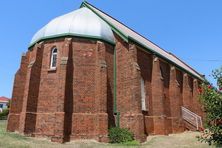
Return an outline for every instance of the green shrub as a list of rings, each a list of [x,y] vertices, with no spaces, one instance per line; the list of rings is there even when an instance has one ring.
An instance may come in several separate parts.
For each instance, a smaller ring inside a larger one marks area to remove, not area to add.
[[[212,76],[217,80],[217,83],[218,87],[213,87],[210,85],[203,84],[201,88],[200,89],[200,99],[204,107],[205,113],[206,111],[205,124],[205,129],[202,135],[198,137],[200,141],[206,142],[210,145],[213,144],[217,146],[222,146],[222,66],[221,68],[214,71],[213,72]]]
[[[0,120],[6,120],[9,113],[9,109],[4,109],[2,113],[0,113]]]
[[[109,131],[108,137],[109,137],[111,143],[124,143],[129,142],[134,140],[134,136],[132,132],[131,132],[127,129],[123,128],[115,127],[114,128],[110,128]]]

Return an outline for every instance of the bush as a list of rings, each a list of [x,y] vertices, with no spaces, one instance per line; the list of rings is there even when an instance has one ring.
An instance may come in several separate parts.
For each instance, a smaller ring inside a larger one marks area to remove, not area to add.
[[[203,84],[201,88],[200,89],[200,99],[204,107],[205,113],[206,111],[205,128],[206,128],[204,132],[199,138],[199,140],[207,142],[209,145],[213,144],[222,146],[222,66],[221,69],[215,70],[212,75],[217,81],[217,83],[218,87],[214,87],[211,85]]]
[[[109,137],[111,143],[124,143],[129,142],[134,140],[134,136],[132,132],[131,132],[127,129],[123,128],[115,127],[114,128],[110,128],[109,131],[108,137]]]
[[[6,120],[9,113],[9,109],[4,109],[2,113],[0,113],[0,120]]]

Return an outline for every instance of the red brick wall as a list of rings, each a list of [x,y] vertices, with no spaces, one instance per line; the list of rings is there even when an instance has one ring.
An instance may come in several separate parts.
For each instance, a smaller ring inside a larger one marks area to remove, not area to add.
[[[108,122],[108,118],[107,111],[109,114],[109,121],[113,126],[113,111],[110,106],[107,110],[107,105],[113,103],[113,56],[114,50],[113,46],[100,42],[83,39],[75,39],[70,42],[66,39],[57,39],[38,44],[28,51],[27,56],[23,58],[20,69],[16,75],[14,89],[15,101],[12,101],[12,108],[9,119],[8,130],[11,131],[18,130],[19,127],[21,132],[37,136],[50,136],[55,137],[51,140],[61,142],[69,139],[69,135],[72,134],[72,138],[93,138],[99,140],[107,140]],[[51,51],[55,46],[58,49],[57,70],[49,70]],[[68,59],[64,65],[64,59]],[[20,118],[19,116],[19,112],[22,112]],[[13,127],[16,122],[17,126]],[[16,112],[16,116],[12,114]],[[106,74],[108,70],[109,75]],[[25,83],[18,83],[21,81]]]
[[[114,92],[113,94],[114,90],[114,51],[113,47],[109,46],[111,45],[106,44],[105,47],[106,45],[106,53],[105,55],[107,67],[107,105],[108,121],[108,125],[109,123],[108,127],[113,127],[115,126],[115,122],[113,113],[113,109],[114,101],[113,103],[114,97]]]
[[[139,49],[137,53],[137,56],[138,64],[141,70],[141,75],[145,82],[145,86],[146,98],[145,100],[146,104],[146,109],[148,110],[143,112],[144,118],[144,126],[145,132],[143,132],[147,135],[151,133],[149,132],[153,130],[153,122],[148,122],[148,118],[146,118],[150,115],[152,115],[153,106],[152,105],[152,90],[151,86],[152,72],[152,56],[151,54],[146,52],[141,49]]]
[[[116,55],[117,71],[117,111],[120,112],[120,126],[124,128],[127,128],[133,132],[135,136],[138,140],[144,141],[146,136],[145,135],[144,122],[144,118],[142,113],[141,104],[140,83],[141,75],[139,66],[137,60],[138,51],[137,47],[133,44],[129,45],[117,36],[116,37],[116,49],[117,57]]]
[[[171,116],[170,109],[168,106],[170,106],[169,94],[169,90],[170,74],[170,69],[169,64],[164,62],[160,61],[160,68],[162,69],[161,71],[163,79],[164,89],[164,105],[165,111],[164,111],[166,116]]]
[[[107,76],[107,70],[112,71],[112,60],[107,63],[106,58],[109,58],[113,56],[113,53],[109,54],[106,52],[113,50],[113,47],[107,45],[101,42],[90,41],[80,40],[76,40],[73,42],[74,70],[74,83],[73,87],[74,97],[73,110],[74,108],[73,114],[73,118],[72,122],[73,122],[71,138],[73,139],[88,138],[96,138],[97,140],[106,139],[108,130],[107,98],[107,84],[109,81],[112,85],[112,80],[109,80],[109,76]]]
[[[153,123],[153,131],[152,131],[149,133],[156,134],[166,134],[166,121],[165,104],[164,97],[165,99],[164,90],[164,79],[162,73],[161,75],[161,70],[160,65],[161,67],[160,59],[154,56],[153,55],[153,60],[152,79],[152,99],[153,112],[152,116],[149,117]]]
[[[176,79],[178,83],[179,89],[180,87],[180,91],[181,97],[180,95],[181,100],[180,98],[181,102],[180,100],[182,106],[182,100],[183,86],[183,74],[180,70],[176,69]]]
[[[181,117],[182,96],[182,75],[180,71],[173,66],[171,66],[170,71],[170,79],[169,94],[170,104],[169,109],[170,107],[170,113],[171,113],[169,117],[168,116],[168,120],[171,124],[170,131],[171,129],[170,133],[176,133],[184,131],[183,122],[182,118]]]
[[[188,74],[184,74],[183,79],[183,106],[191,110],[192,109],[191,106],[192,94],[192,90],[190,82],[190,76]]]
[[[163,79],[164,92],[163,90],[164,96],[163,100],[164,102],[164,113],[166,117],[167,117],[165,122],[166,122],[166,134],[171,133],[172,131],[172,125],[171,121],[168,117],[171,117],[171,110],[170,110],[171,108],[169,107],[170,105],[169,87],[170,83],[170,68],[169,64],[163,61],[160,61],[160,67]]]
[[[56,39],[58,40],[48,41],[44,43],[44,47],[42,63],[41,76],[39,93],[37,109],[37,119],[36,123],[35,134],[36,136],[40,135],[49,136],[53,136],[54,134],[54,122],[56,121],[55,112],[57,112],[57,108],[59,107],[58,103],[59,104],[64,106],[64,103],[59,102],[60,100],[64,101],[65,98],[59,96],[60,87],[60,79],[59,74],[61,70],[60,61],[61,61],[61,57],[64,47],[65,42],[64,39]],[[58,54],[57,65],[57,69],[55,70],[50,70],[51,50],[56,47],[57,48]],[[64,113],[64,110],[60,111]]]
[[[38,99],[39,95],[40,81],[42,65],[43,52],[43,48],[42,45],[36,45],[33,50],[34,51],[30,52],[30,58],[29,62],[28,71],[26,82],[26,86],[25,90],[24,101],[23,108],[25,104],[26,106],[26,114],[25,114],[23,119],[20,120],[20,122],[24,122],[24,128],[22,128],[24,133],[29,134],[31,134],[35,132],[36,120],[36,116],[35,112],[37,111]]]
[[[113,59],[114,55],[114,46],[98,41],[79,38],[60,38],[36,44],[22,59],[21,66],[15,77],[12,106],[9,117],[8,130],[13,131],[18,130],[23,133],[35,136],[47,136],[52,137],[52,141],[63,142],[72,139],[87,139],[92,138],[101,141],[107,141],[108,127],[114,126],[115,122],[113,114],[113,105],[114,77],[113,73],[114,63]],[[194,79],[190,76],[185,74],[162,59],[155,56],[132,43],[126,43],[116,35],[116,41],[117,87],[117,111],[120,112],[120,126],[126,128],[130,129],[138,140],[144,141],[147,135],[152,134],[166,134],[184,131],[183,122],[181,119],[181,108],[182,104],[189,109],[200,114],[202,112],[198,101],[197,90],[199,82]],[[141,102],[141,76],[145,82],[147,111],[142,111]],[[51,51],[55,46],[58,50],[57,66],[56,70],[50,70],[50,63]]]
[[[117,108],[119,112],[123,113],[129,111],[128,109],[130,108],[130,91],[131,93],[130,86],[130,82],[129,78],[131,75],[129,72],[129,60],[128,49],[129,48],[128,44],[124,42],[117,36],[116,37],[116,38],[118,42],[116,44],[116,62],[117,84]]]
[[[146,102],[147,112],[148,110],[149,114],[153,114],[151,113],[152,109],[151,100],[150,98],[152,97],[151,91],[151,87],[152,71],[152,55],[148,53],[141,50],[138,50],[137,58],[139,67],[140,67],[141,71],[141,75],[145,82],[146,98]]]
[[[13,89],[12,99],[10,111],[10,114],[8,118],[8,122],[12,124],[8,124],[7,129],[9,131],[17,131],[19,130],[19,126],[20,114],[22,112],[22,108],[23,102],[24,93],[26,78],[27,71],[28,65],[28,58],[27,54],[25,55],[23,55],[21,61],[21,65],[19,69],[15,75],[15,77]]]

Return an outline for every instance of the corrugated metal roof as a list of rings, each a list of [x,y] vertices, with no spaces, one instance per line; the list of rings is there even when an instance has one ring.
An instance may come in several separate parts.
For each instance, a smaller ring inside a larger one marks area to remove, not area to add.
[[[110,26],[103,20],[87,8],[82,8],[80,9],[79,9],[64,15],[56,18],[51,21],[45,26],[37,32],[34,36],[31,41],[30,46],[43,39],[45,39],[57,37],[66,35],[83,36],[93,37],[96,38],[103,39],[109,42],[114,43],[115,43],[114,36]]]
[[[189,66],[172,54],[169,53],[162,49],[158,46],[153,43],[144,37],[140,35],[115,19],[105,13],[88,3],[84,2],[83,5],[83,7],[85,3],[85,6],[90,8],[92,10],[98,15],[106,21],[112,26],[113,26],[113,31],[116,31],[116,29],[122,33],[124,37],[125,35],[128,39],[131,38],[134,40],[135,40],[144,46],[153,51],[156,53],[157,53],[164,57],[176,65],[191,73],[193,75],[202,80],[204,80],[202,76],[197,72]]]

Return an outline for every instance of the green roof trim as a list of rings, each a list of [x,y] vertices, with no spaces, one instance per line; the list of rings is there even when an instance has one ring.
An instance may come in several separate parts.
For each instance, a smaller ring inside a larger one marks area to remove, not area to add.
[[[117,34],[125,41],[128,42],[128,36],[126,35],[112,24],[100,15],[89,6],[88,7],[88,3],[87,2],[83,2],[80,7],[86,7],[92,11],[98,16],[102,19],[109,25],[110,25],[111,29]]]
[[[86,7],[93,11],[96,15],[97,15],[107,23],[108,23],[113,31],[117,34],[125,41],[126,41],[128,44],[130,40],[131,41],[135,43],[139,46],[145,49],[145,50],[154,54],[158,57],[159,57],[165,60],[175,66],[179,69],[188,73],[188,74],[193,76],[198,79],[202,81],[206,81],[206,79],[197,72],[196,72],[200,77],[197,76],[193,74],[187,70],[177,64],[169,59],[158,53],[152,49],[146,46],[142,43],[131,37],[126,35],[120,30],[113,25],[113,24],[108,21],[95,11],[91,8],[87,2],[83,2],[81,5],[81,7]]]
[[[29,45],[28,49],[29,49],[35,45],[35,44],[45,40],[60,38],[67,37],[78,37],[88,39],[98,40],[103,41],[114,46],[115,46],[115,43],[112,42],[108,40],[106,40],[100,37],[96,36],[83,35],[79,34],[65,33],[66,34],[61,34],[57,35],[44,37],[40,39],[33,43],[34,44]]]
[[[130,37],[129,36],[129,40],[136,44],[138,46],[146,50],[143,51],[148,52],[150,52],[158,57],[163,59],[173,65],[177,67],[179,70],[187,72],[188,74],[193,76],[198,79],[202,81],[205,81],[204,77],[203,79],[201,79],[195,75],[188,71],[182,67],[173,62],[167,58],[163,56],[155,51],[142,44],[136,40]]]

